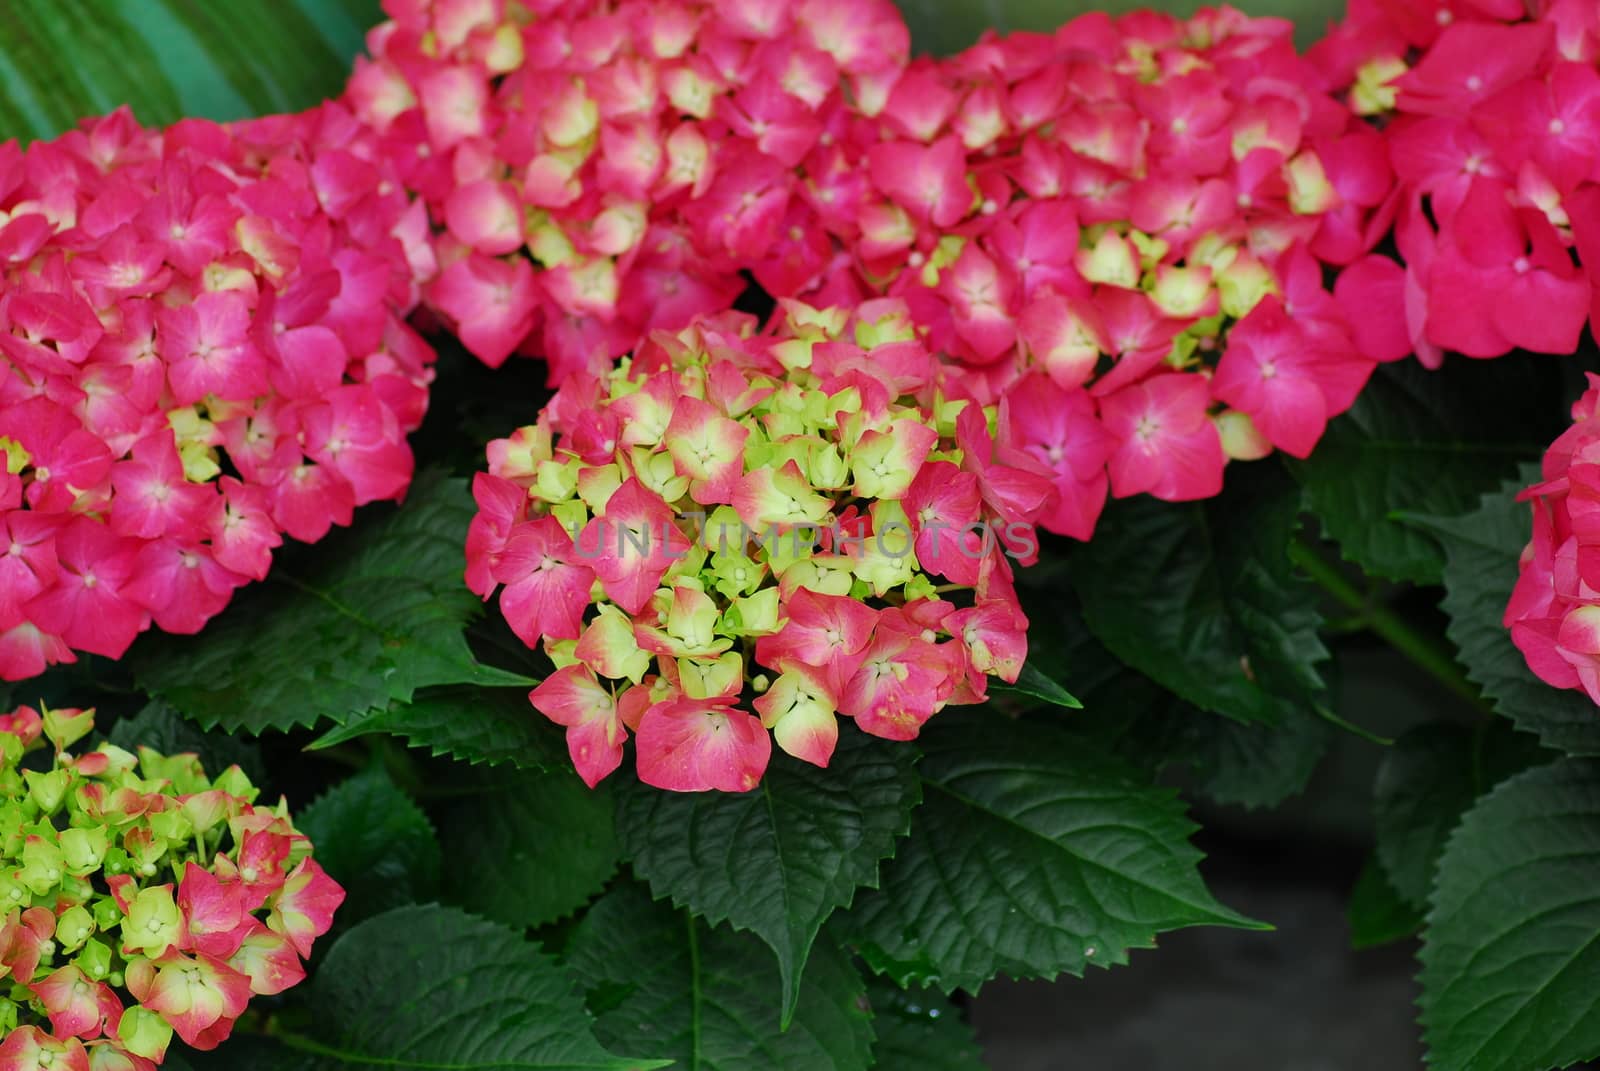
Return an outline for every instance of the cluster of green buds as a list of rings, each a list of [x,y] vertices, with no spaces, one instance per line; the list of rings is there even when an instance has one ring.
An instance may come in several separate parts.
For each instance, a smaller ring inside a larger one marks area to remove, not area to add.
[[[283,800],[274,809],[254,806],[259,791],[236,765],[210,779],[195,754],[164,755],[142,746],[136,754],[107,742],[75,755],[68,750],[93,732],[94,710],[18,708],[0,719],[0,1071],[147,1071],[161,1063],[174,1034],[197,1049],[211,1049],[227,1037],[253,995],[276,994],[301,981],[313,940],[326,932],[345,893],[310,857],[311,843],[295,830]]]

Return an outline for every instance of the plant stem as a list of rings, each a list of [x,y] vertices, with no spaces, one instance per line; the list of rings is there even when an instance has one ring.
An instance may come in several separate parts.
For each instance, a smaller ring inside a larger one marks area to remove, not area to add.
[[[1372,601],[1370,597],[1351,584],[1337,567],[1328,561],[1301,537],[1296,535],[1288,547],[1289,558],[1327,593],[1344,606],[1361,615],[1369,628],[1409,661],[1456,695],[1462,698],[1484,713],[1493,713],[1477,687],[1466,678],[1449,651],[1434,638],[1419,631],[1388,607]]]

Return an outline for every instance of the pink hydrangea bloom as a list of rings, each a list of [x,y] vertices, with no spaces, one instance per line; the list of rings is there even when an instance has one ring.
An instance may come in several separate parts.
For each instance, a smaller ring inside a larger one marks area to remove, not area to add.
[[[403,323],[434,266],[423,213],[389,163],[399,143],[364,126],[341,104],[306,112],[223,126],[190,119],[164,132],[142,130],[124,110],[21,153],[13,142],[0,146],[0,308],[0,679],[23,679],[83,651],[115,658],[147,627],[192,634],[222,609],[239,586],[265,575],[283,536],[315,541],[365,503],[404,495],[414,463],[405,438],[425,413],[433,351]]]
[[[1519,562],[1520,574],[1503,619],[1533,673],[1556,688],[1583,690],[1596,704],[1600,704],[1600,416],[1600,377],[1589,374],[1589,388],[1573,408],[1574,424],[1551,445],[1543,461],[1542,482],[1524,491],[1521,499],[1533,503],[1533,535]]]
[[[1574,351],[1585,323],[1600,328],[1600,75],[1600,8],[1583,0],[1473,0],[1467,3],[1400,4],[1358,0],[1332,36],[1312,50],[1311,57],[1356,113],[1379,117],[1398,181],[1392,214],[1400,262],[1377,256],[1352,261],[1335,290],[1341,302],[1371,311],[1356,326],[1357,337],[1381,358],[1405,345],[1432,366],[1448,351],[1485,359],[1518,349],[1562,354]],[[1339,162],[1340,184],[1370,186],[1360,175],[1368,167],[1356,158]],[[1393,325],[1386,337],[1375,337],[1380,325]]]

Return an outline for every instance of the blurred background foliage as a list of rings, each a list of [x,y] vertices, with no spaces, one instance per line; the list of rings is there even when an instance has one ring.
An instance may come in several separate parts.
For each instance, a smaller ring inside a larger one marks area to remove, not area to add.
[[[914,44],[919,52],[950,53],[970,44],[988,27],[1004,32],[1049,30],[1082,13],[1099,10],[1115,14],[1138,9],[1162,10],[1185,16],[1207,6],[1218,6],[1201,0],[896,0],[912,29]],[[1252,15],[1288,17],[1296,22],[1298,39],[1303,47],[1322,33],[1328,21],[1343,12],[1344,0],[1234,0],[1232,5]]]
[[[306,108],[342,90],[352,57],[362,49],[365,30],[381,18],[380,0],[0,0],[0,138],[48,138],[73,125],[82,116],[102,114],[127,103],[145,124],[166,124],[188,115],[223,120]]]

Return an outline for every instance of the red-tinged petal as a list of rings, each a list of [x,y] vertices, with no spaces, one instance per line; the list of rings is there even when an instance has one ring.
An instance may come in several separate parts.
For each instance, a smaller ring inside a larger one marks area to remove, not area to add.
[[[1321,436],[1329,415],[1327,402],[1315,377],[1314,364],[1308,359],[1309,341],[1274,298],[1262,302],[1230,331],[1225,351],[1212,382],[1213,395],[1246,413],[1274,445],[1295,457],[1305,458]]]
[[[1495,322],[1493,294],[1509,282],[1510,268],[1488,271],[1476,269],[1452,251],[1441,249],[1431,268],[1426,296],[1426,339],[1436,346],[1474,357],[1496,357],[1507,353],[1513,346]]]
[[[608,596],[630,614],[639,614],[652,598],[668,568],[685,556],[691,544],[678,528],[674,512],[657,496],[632,476],[610,496],[601,514],[589,522],[576,542],[578,552],[600,580]]]
[[[1210,393],[1202,377],[1179,374],[1161,374],[1100,399],[1102,423],[1119,444],[1108,462],[1112,491],[1119,498],[1145,491],[1170,502],[1210,497],[1220,492],[1225,460],[1216,428],[1206,414]]]
[[[1500,291],[1493,295],[1491,320],[1495,329],[1516,347],[1542,353],[1565,354],[1575,352],[1590,312],[1592,293],[1588,279],[1581,275],[1563,278],[1542,269],[1525,267],[1529,258],[1523,257],[1514,261],[1511,277]]]
[[[537,287],[530,261],[523,258],[508,261],[493,259],[475,253],[449,265],[429,287],[430,301],[455,322],[463,344],[488,365],[498,367],[522,343],[534,326],[537,309]]]
[[[976,476],[948,462],[938,461],[924,464],[901,501],[915,535],[914,547],[917,560],[927,571],[960,584],[969,585],[976,583],[980,561],[995,550],[993,532],[990,525],[980,519],[982,501]]]
[[[972,207],[972,194],[966,183],[965,152],[958,138],[947,136],[926,147],[910,143],[880,143],[868,148],[867,163],[872,182],[897,203],[918,218],[940,228],[948,228],[961,220]]]
[[[250,989],[249,978],[216,960],[201,956],[192,958],[174,954],[163,958],[140,1002],[147,1008],[160,1014],[187,1044],[198,1047],[204,1044],[203,1033],[221,1020],[236,1018],[248,1004]]]
[[[754,533],[762,533],[772,526],[817,526],[827,522],[832,502],[811,489],[797,465],[791,459],[779,470],[764,467],[752,470],[741,477],[735,486],[731,497],[733,506],[742,521]],[[886,442],[883,453],[889,454],[889,446]],[[885,478],[896,478],[893,473],[886,473]],[[886,466],[893,469],[894,462],[885,462]],[[905,480],[909,484],[910,474],[905,473]],[[880,436],[872,431],[868,436]]]
[[[200,952],[224,960],[236,953],[245,935],[246,908],[243,888],[236,884],[225,885],[213,874],[191,861],[186,864],[183,877],[178,888],[177,903],[184,920],[184,928],[180,943],[182,950]]]
[[[615,698],[587,666],[579,664],[564,667],[552,674],[529,694],[531,704],[553,722],[566,727],[569,751],[580,774],[591,788],[620,765],[626,733],[622,725]]]
[[[644,713],[637,734],[639,779],[655,787],[678,792],[722,791],[739,793],[750,791],[759,783],[771,755],[771,738],[755,717],[723,706],[709,706],[703,701],[684,699],[655,704]]]
[[[957,682],[950,675],[950,665],[931,642],[904,628],[884,628],[881,624],[860,666],[847,685],[839,703],[839,712],[853,717],[865,732],[888,739],[905,741],[916,738],[922,726],[953,693]]]
[[[1334,289],[1335,297],[1344,312],[1358,350],[1369,359],[1384,362],[1399,360],[1413,352],[1405,308],[1405,270],[1389,257],[1371,254],[1356,261],[1340,273]]]
[[[245,933],[236,950],[227,960],[227,966],[249,978],[251,991],[258,995],[272,995],[283,992],[305,980],[305,970],[291,941],[283,935],[272,931],[254,920],[249,920]]]
[[[577,639],[580,633],[583,613],[590,603],[590,592],[595,575],[594,571],[581,565],[567,564],[546,556],[542,561],[531,565],[524,575],[507,583],[500,595],[501,612],[515,633],[531,648],[543,637],[554,639]],[[521,556],[517,538],[513,536],[506,553]],[[502,570],[510,567],[502,557]],[[542,518],[554,522],[554,518]]]
[[[43,1005],[51,1023],[52,1033],[62,1039],[75,1037],[94,1038],[101,1032],[101,1016],[98,1001],[98,986],[87,978],[76,966],[61,967],[32,985],[32,992]]]
[[[781,605],[782,623],[778,633],[758,638],[755,656],[762,665],[779,670],[802,666],[823,667],[832,681],[832,689],[836,694],[853,674],[870,639],[879,612],[857,600],[817,592],[800,587]]]
[[[819,767],[827,767],[837,743],[839,729],[835,711],[837,688],[822,667],[795,665],[781,674],[754,704],[763,725],[770,729],[778,746],[788,754]]]
[[[307,463],[294,466],[268,490],[272,519],[290,536],[302,542],[315,542],[324,537],[333,525],[348,526],[353,520],[356,496],[349,482],[329,466]]]
[[[731,503],[739,478],[743,475],[745,446],[750,431],[735,421],[721,415],[708,403],[692,397],[681,397],[675,402],[664,439],[678,473],[691,478],[690,493],[695,501],[705,505]]]
[[[465,244],[486,255],[495,256],[515,252],[524,242],[522,211],[510,184],[485,180],[462,184],[453,190],[445,205],[445,218],[450,233]]]
[[[51,1071],[92,1071],[88,1052],[77,1039],[57,1040],[36,1026],[18,1026],[7,1034],[0,1046],[0,1071],[37,1071],[46,1067]]]
[[[1450,24],[1428,50],[1422,61],[1396,81],[1401,91],[1398,104],[1401,110],[1431,114],[1468,115],[1478,103],[1534,72],[1544,60],[1554,37],[1551,25],[1535,23],[1507,27],[1465,20]]]
[[[481,136],[487,129],[488,89],[482,73],[465,67],[440,67],[424,77],[418,87],[429,136],[435,150],[447,150],[465,138]]]
[[[331,928],[334,913],[345,898],[345,891],[312,859],[306,858],[290,873],[283,886],[269,901],[272,911],[267,923],[272,929],[285,935],[302,957],[309,957],[313,941]]]

